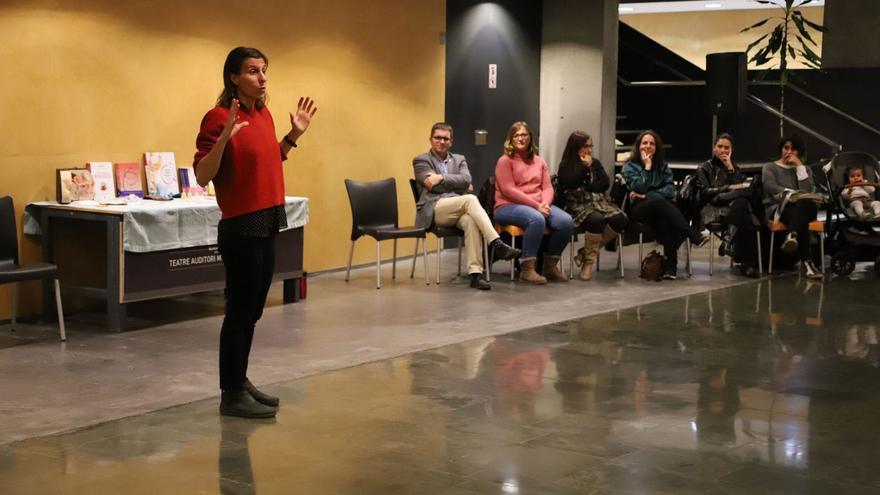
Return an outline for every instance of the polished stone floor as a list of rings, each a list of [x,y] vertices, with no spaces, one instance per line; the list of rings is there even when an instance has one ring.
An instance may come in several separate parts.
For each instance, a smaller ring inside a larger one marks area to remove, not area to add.
[[[0,446],[0,493],[7,494],[276,494],[589,494],[593,493],[822,494],[880,494],[880,371],[876,323],[880,286],[874,275],[862,273],[820,285],[792,276],[728,287],[444,346],[266,386],[283,399],[277,420],[266,422],[219,418],[215,398],[118,420],[59,435],[27,439]]]

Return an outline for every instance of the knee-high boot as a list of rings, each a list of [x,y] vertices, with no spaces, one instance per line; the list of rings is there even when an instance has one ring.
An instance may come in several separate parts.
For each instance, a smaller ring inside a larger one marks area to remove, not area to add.
[[[579,278],[582,280],[587,281],[591,280],[593,268],[598,256],[598,252],[602,244],[603,234],[587,233],[585,236],[585,243],[583,261],[580,269]]]

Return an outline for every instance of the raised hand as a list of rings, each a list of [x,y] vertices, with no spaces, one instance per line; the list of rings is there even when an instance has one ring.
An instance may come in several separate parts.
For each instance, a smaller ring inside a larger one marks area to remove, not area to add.
[[[239,132],[243,128],[249,125],[249,121],[237,122],[237,116],[240,104],[238,99],[233,98],[230,107],[229,119],[220,135],[220,139],[227,140]]]
[[[642,162],[645,168],[645,170],[651,170],[652,164],[652,160],[653,154],[643,151],[641,153]]]
[[[296,112],[290,113],[291,131],[291,137],[294,141],[306,131],[310,125],[311,121],[317,110],[314,100],[309,97],[301,97],[298,102],[297,108]]]

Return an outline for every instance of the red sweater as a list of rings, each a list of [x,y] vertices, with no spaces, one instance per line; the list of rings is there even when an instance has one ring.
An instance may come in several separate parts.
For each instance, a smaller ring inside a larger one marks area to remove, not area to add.
[[[524,160],[519,154],[509,157],[505,154],[498,159],[495,172],[496,180],[495,201],[494,210],[508,204],[522,204],[537,209],[541,203],[549,205],[553,203],[554,192],[551,183],[548,166],[541,156],[535,155],[532,159]]]
[[[275,132],[274,122],[268,108],[248,110],[242,106],[238,111],[239,121],[248,121],[249,125],[240,129],[228,142],[225,148],[217,174],[213,179],[218,204],[225,219],[284,204],[284,183],[282,165],[283,156]],[[229,109],[218,106],[209,111],[203,118],[196,142],[197,149],[192,166],[196,169],[200,161],[213,148],[229,117]]]

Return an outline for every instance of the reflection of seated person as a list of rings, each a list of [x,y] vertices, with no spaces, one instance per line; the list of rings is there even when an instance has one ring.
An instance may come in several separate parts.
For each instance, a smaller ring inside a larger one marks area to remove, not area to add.
[[[853,325],[843,330],[839,331],[836,336],[836,346],[838,355],[848,359],[861,360],[868,360],[876,365],[878,360],[878,346],[877,331],[875,325]]]
[[[847,168],[845,172],[847,179],[847,184],[841,192],[841,196],[848,207],[852,209],[859,218],[863,220],[869,219],[880,219],[880,201],[874,200],[875,187],[868,185],[864,177],[864,168],[861,166],[853,166]],[[866,207],[871,210],[866,212]]]
[[[494,366],[492,382],[495,388],[495,396],[501,412],[515,420],[530,418],[535,415],[535,397],[543,387],[543,379],[546,366],[550,358],[550,352],[544,344],[528,344],[496,339],[484,359],[484,365]]]
[[[740,405],[739,388],[733,377],[729,375],[727,368],[711,367],[705,371],[699,385],[697,406],[698,410],[696,419],[698,440],[707,443],[721,445],[733,443],[736,438],[735,425],[734,421]]]

